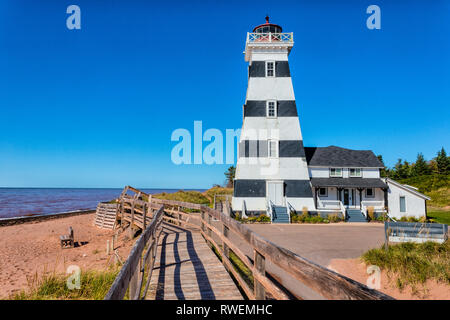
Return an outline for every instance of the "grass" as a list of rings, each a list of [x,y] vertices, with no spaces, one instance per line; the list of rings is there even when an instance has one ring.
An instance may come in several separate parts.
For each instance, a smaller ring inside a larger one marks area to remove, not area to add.
[[[417,243],[403,243],[389,246],[387,252],[383,247],[370,250],[363,254],[362,259],[367,265],[375,265],[388,272],[388,276],[394,276],[397,288],[402,289],[408,285],[417,293],[419,286],[424,285],[427,280],[432,279],[445,284],[450,285],[450,242],[448,240],[443,244],[433,242]]]
[[[399,180],[399,182],[416,187],[423,193],[431,198],[431,200],[427,201],[427,216],[435,222],[441,223],[450,224],[450,175],[439,175],[435,174],[433,175],[427,175],[409,178],[407,179]]]
[[[436,222],[439,223],[450,225],[450,211],[443,210],[436,208],[431,208],[433,209],[428,209],[427,216],[430,220],[431,219]]]
[[[120,269],[118,267],[103,271],[91,271],[81,272],[80,289],[68,289],[66,282],[69,276],[64,274],[60,274],[52,273],[43,275],[39,278],[36,274],[29,282],[30,289],[26,291],[24,290],[11,296],[10,299],[17,300],[102,300],[104,298],[115,279]]]
[[[205,195],[200,192],[196,191],[187,191],[179,190],[179,191],[172,193],[167,193],[165,192],[158,194],[153,195],[151,196],[159,199],[162,199],[180,201],[193,203],[210,205],[210,201]]]

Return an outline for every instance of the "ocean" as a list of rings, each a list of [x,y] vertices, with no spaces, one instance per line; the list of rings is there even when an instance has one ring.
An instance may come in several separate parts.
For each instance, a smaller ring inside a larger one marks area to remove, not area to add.
[[[98,203],[104,201],[109,201],[119,197],[123,189],[119,188],[0,188],[0,218],[4,218],[15,217],[34,214],[41,215],[59,213],[80,210],[86,210],[95,209]],[[178,191],[180,189],[140,189],[143,191],[150,194],[165,192],[169,193]],[[204,190],[196,190],[203,192]]]

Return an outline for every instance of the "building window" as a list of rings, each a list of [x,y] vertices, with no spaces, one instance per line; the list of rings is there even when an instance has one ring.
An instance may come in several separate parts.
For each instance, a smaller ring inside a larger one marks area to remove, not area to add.
[[[406,200],[405,196],[400,196],[400,212],[405,213],[406,211]]]
[[[319,196],[327,197],[327,188],[319,188]]]
[[[277,158],[278,156],[278,141],[276,140],[268,140],[268,144],[269,156],[271,158]]]
[[[270,100],[268,101],[267,102],[267,117],[270,118],[275,118],[277,117],[277,113],[276,102],[275,100]]]
[[[266,64],[266,77],[274,77],[275,75],[275,62],[273,61],[267,61]]]
[[[349,176],[352,177],[361,177],[362,175],[361,169],[359,168],[350,168],[349,171]]]
[[[330,177],[342,177],[342,168],[330,168]]]
[[[367,188],[366,191],[366,197],[371,198],[373,198],[375,196],[374,191],[374,189],[372,188]]]

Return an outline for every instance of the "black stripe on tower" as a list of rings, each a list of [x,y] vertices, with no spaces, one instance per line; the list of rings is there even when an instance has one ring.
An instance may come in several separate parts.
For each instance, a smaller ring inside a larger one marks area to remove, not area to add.
[[[267,101],[263,100],[247,100],[247,102],[244,106],[244,117],[267,117]],[[277,117],[297,117],[298,115],[295,100],[277,100]]]
[[[248,157],[268,157],[268,144],[267,140],[244,140],[239,143],[239,158]],[[279,140],[279,158],[288,157],[305,157],[305,152],[302,140]]]
[[[260,179],[238,179],[234,181],[234,190],[233,197],[266,197],[266,180]],[[284,180],[283,192],[283,196],[293,198],[312,198],[313,196],[311,187],[310,180]]]
[[[265,77],[266,75],[265,71],[266,63],[265,61],[253,61],[251,65],[249,67],[249,77]],[[275,61],[275,77],[290,77],[290,72],[289,65],[288,61]]]

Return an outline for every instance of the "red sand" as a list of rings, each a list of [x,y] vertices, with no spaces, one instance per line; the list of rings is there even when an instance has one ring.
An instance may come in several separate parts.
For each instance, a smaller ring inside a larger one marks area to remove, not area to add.
[[[113,231],[99,228],[93,225],[94,214],[83,215],[40,222],[0,227],[0,298],[8,298],[12,293],[28,288],[28,280],[38,273],[49,272],[65,273],[66,269],[69,265],[78,265],[82,271],[91,270],[103,270],[115,260],[110,256],[106,255],[106,241],[111,239]],[[70,225],[74,229],[74,241],[82,244],[78,247],[67,249],[61,249],[59,239],[60,235],[67,234]],[[125,261],[134,242],[127,240],[123,232],[119,237],[116,247],[122,260]]]
[[[390,280],[385,271],[381,271],[380,284],[380,288],[378,290],[396,299],[407,300],[450,300],[450,286],[443,283],[439,283],[429,280],[425,283],[424,290],[419,286],[420,292],[416,294],[413,293],[410,287],[407,287],[401,291],[395,286],[395,278],[392,276]],[[367,266],[358,259],[333,259],[328,267],[328,268],[345,276],[355,280],[363,284],[367,285],[367,281],[370,275],[367,272]]]

